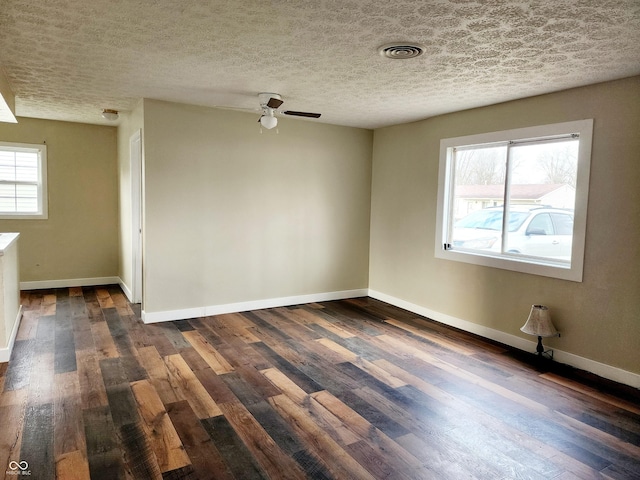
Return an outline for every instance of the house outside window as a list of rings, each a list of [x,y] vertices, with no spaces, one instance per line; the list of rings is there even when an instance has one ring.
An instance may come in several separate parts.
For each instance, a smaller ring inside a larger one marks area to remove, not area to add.
[[[575,189],[572,185],[552,183],[554,184],[518,184],[510,186],[510,197],[512,205],[551,205],[555,207],[573,209],[575,205]],[[502,205],[504,201],[504,185],[457,185],[455,192],[454,219],[459,219],[476,210]]]
[[[592,126],[593,120],[578,121],[441,140],[438,204],[435,257],[444,259],[477,264],[576,281],[582,281]]]
[[[0,219],[46,219],[48,215],[47,188],[47,164],[46,145],[23,144],[0,142]]]

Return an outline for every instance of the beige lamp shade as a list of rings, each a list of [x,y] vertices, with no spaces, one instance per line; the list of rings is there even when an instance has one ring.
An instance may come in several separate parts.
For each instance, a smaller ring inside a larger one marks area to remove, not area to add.
[[[551,321],[548,308],[543,305],[532,305],[529,316],[524,326],[520,330],[525,333],[541,337],[550,337],[557,336],[558,332]]]

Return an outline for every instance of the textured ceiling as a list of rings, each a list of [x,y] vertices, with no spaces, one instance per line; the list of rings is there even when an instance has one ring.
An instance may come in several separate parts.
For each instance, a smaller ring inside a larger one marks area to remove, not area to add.
[[[16,114],[22,116],[103,124],[100,113],[104,107],[128,111],[143,97],[210,106],[257,107],[257,93],[262,91],[282,93],[287,109],[322,112],[322,122],[371,128],[407,122],[449,112],[640,74],[640,0],[395,0],[210,0],[0,0],[0,63],[16,96]],[[426,45],[425,55],[409,60],[386,59],[377,54],[377,46],[394,41],[410,41]]]

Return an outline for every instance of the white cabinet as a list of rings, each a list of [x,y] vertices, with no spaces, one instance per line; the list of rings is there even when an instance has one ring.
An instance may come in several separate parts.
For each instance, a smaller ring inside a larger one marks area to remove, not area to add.
[[[21,313],[19,279],[18,254],[18,233],[0,233],[0,362],[7,362],[10,356],[14,341],[19,325]]]

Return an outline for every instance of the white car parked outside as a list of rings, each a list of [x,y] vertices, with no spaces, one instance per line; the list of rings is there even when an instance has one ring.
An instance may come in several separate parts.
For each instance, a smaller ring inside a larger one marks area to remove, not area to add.
[[[542,206],[514,205],[509,210],[505,252],[508,253],[547,258],[562,261],[570,261],[573,235],[573,210],[554,208]],[[452,243],[453,247],[474,250],[486,250],[490,252],[502,252],[502,237],[503,211],[502,207],[491,207],[473,212],[454,223]]]

